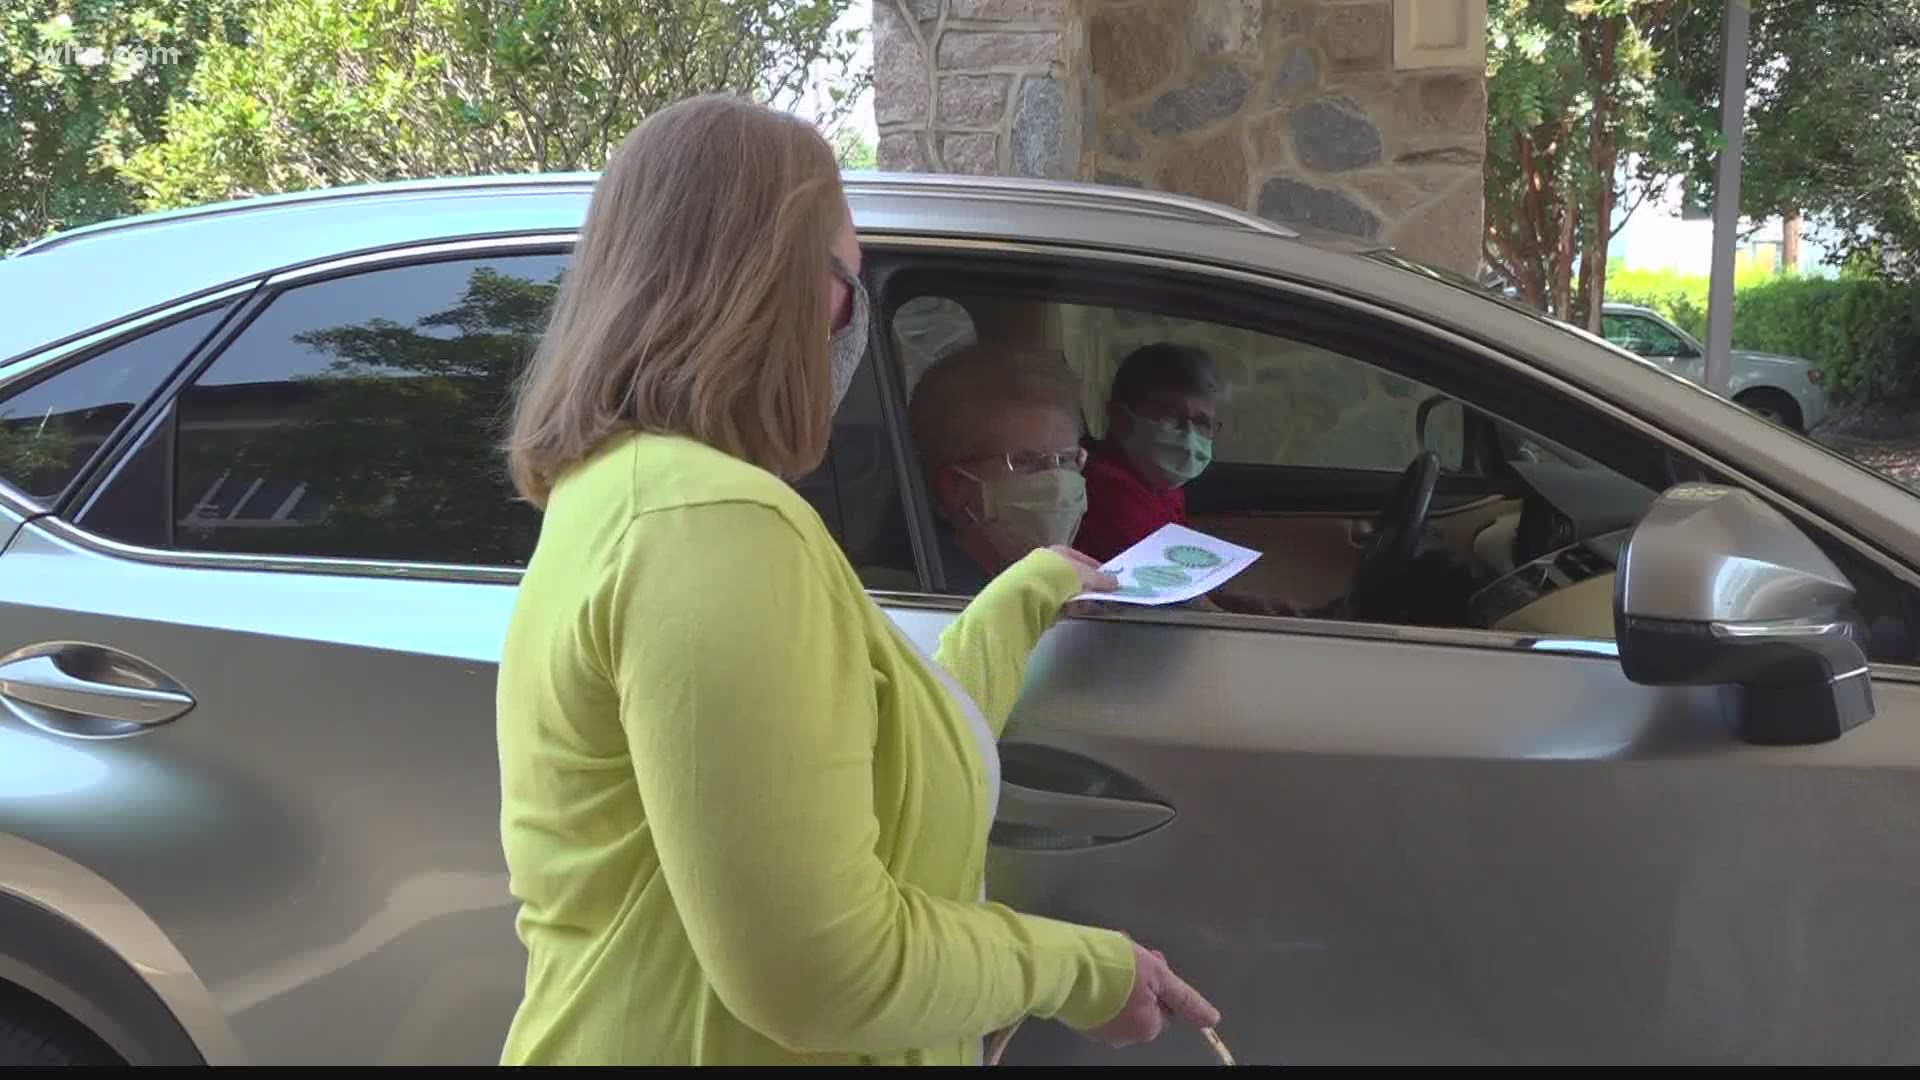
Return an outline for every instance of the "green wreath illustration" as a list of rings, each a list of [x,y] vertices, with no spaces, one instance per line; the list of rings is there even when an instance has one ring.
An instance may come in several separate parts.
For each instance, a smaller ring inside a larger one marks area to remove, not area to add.
[[[1175,588],[1189,584],[1192,580],[1189,574],[1181,567],[1168,565],[1154,565],[1135,568],[1134,577],[1137,582],[1158,589]]]
[[[1164,553],[1166,559],[1177,566],[1196,570],[1213,568],[1225,563],[1225,558],[1204,548],[1193,545],[1182,544],[1168,547]]]

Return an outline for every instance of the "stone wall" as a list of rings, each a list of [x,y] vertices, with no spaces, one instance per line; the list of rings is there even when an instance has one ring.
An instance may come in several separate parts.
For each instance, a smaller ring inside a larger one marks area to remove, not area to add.
[[[1078,125],[1069,122],[1069,87],[1067,79],[1068,0],[874,0],[876,122],[880,132],[878,155],[881,169],[1067,178],[1077,176]]]
[[[1460,48],[1460,67],[1434,66],[1410,46],[1407,13],[1394,8],[1432,0],[874,0],[876,103],[881,168],[1087,179],[1187,193],[1289,222],[1375,239],[1469,274],[1477,269],[1480,249],[1486,97],[1481,52]],[[1483,35],[1485,17],[1460,7],[1480,23],[1459,32]]]

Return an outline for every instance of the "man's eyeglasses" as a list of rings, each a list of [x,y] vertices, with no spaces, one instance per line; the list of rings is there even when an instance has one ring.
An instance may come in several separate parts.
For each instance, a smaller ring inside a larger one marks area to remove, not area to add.
[[[1219,417],[1195,411],[1154,409],[1148,408],[1135,413],[1143,419],[1155,420],[1166,423],[1181,431],[1192,431],[1209,438],[1218,438],[1222,425]]]
[[[1019,473],[1032,473],[1061,469],[1077,472],[1082,470],[1087,459],[1086,448],[1077,446],[1070,449],[1047,451],[1034,451],[1026,450],[1009,452],[1003,456],[1010,472]]]

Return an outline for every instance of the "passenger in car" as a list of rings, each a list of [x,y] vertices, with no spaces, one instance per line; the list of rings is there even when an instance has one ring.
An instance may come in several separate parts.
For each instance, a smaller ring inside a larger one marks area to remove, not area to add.
[[[1088,505],[1082,472],[1086,459],[1077,404],[1078,384],[1063,358],[1056,354],[977,342],[951,352],[933,364],[914,387],[908,422],[923,462],[936,515],[936,540],[950,591],[972,594],[993,577],[1037,548],[1072,544]]]
[[[1109,392],[1106,437],[1093,442],[1085,470],[1088,510],[1076,544],[1082,552],[1103,563],[1168,524],[1188,525],[1184,487],[1212,463],[1214,442],[1231,389],[1208,352],[1196,346],[1161,341],[1135,349],[1120,363]],[[1187,602],[1186,608],[1268,615],[1298,615],[1300,610],[1290,597],[1256,595],[1229,587]]]
[[[1195,346],[1163,342],[1137,348],[1122,361],[1109,390],[1106,437],[1093,443],[1085,473],[1089,509],[1077,542],[1081,550],[1104,563],[1167,524],[1187,524],[1184,487],[1211,463],[1220,410],[1228,389],[1209,353]]]

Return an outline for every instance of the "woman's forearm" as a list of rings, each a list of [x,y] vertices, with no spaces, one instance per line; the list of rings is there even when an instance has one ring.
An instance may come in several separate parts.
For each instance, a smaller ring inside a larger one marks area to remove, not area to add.
[[[1063,606],[1082,590],[1079,573],[1067,559],[1047,549],[1036,549],[995,577],[942,633],[936,658],[973,696],[996,736],[1002,732],[1023,688],[1029,658],[1042,636],[1058,619]]]

